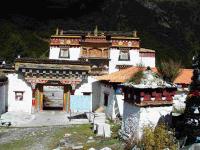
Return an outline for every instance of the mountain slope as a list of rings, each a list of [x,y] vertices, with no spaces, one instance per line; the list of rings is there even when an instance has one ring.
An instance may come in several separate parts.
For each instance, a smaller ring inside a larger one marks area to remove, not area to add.
[[[19,11],[8,10],[8,13],[1,17],[0,24],[0,42],[1,40],[0,49],[1,47],[0,56],[12,61],[19,53],[23,56],[36,57],[43,57],[48,56],[48,40],[51,34],[55,33],[55,29],[58,27],[67,30],[73,29],[74,30],[93,30],[96,24],[100,30],[111,30],[130,31],[137,30],[142,42],[142,47],[150,48],[156,50],[156,54],[157,64],[160,60],[172,58],[177,61],[180,60],[186,68],[191,66],[191,59],[194,54],[200,52],[200,41],[199,37],[200,31],[200,2],[197,0],[106,0],[96,0],[98,1],[88,0],[83,1],[79,0],[62,0],[58,1],[54,0],[46,0],[42,2],[38,1],[35,1],[30,8],[23,9],[20,4],[16,5],[15,8],[20,8]],[[39,14],[34,12],[33,10],[38,10]]]

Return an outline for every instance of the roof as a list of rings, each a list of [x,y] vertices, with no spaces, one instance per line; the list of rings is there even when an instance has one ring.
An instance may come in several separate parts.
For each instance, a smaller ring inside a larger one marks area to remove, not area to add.
[[[122,84],[122,85],[130,87],[132,87],[140,89],[145,89],[143,88],[147,89],[152,88],[154,89],[159,88],[175,88],[175,85],[167,82],[165,81],[159,76],[157,74],[154,69],[154,71],[151,70],[151,69],[147,69],[143,71],[142,78],[135,82],[136,81],[129,81],[125,83]]]
[[[44,64],[59,64],[74,65],[88,65],[86,66],[90,65],[89,62],[74,60],[64,60],[52,59],[48,59],[32,58],[16,58],[15,61],[16,64],[17,62],[24,63],[34,63],[39,64],[37,63]]]
[[[137,73],[140,69],[145,70],[146,70],[146,67],[133,67],[135,66],[132,67],[115,72],[110,74],[97,77],[98,80],[111,82],[114,83],[124,83],[133,77],[135,73]],[[179,84],[190,84],[191,82],[191,78],[193,74],[193,70],[191,69],[180,69],[182,70],[178,77],[175,79],[174,83]],[[153,72],[158,72],[157,69],[158,68],[151,68]]]
[[[192,79],[191,79],[193,75],[193,69],[182,69],[179,75],[175,80],[174,83],[179,84],[190,84],[192,81]]]
[[[111,82],[122,83],[126,82],[128,80],[136,73],[141,69],[144,70],[147,68],[145,67],[129,67],[131,68],[124,69],[110,74],[101,76],[96,78],[99,80],[102,80]],[[150,68],[154,71],[152,72],[157,72],[157,69],[155,68]]]
[[[138,52],[145,53],[155,53],[155,50],[148,49],[144,48],[140,48],[140,51]]]

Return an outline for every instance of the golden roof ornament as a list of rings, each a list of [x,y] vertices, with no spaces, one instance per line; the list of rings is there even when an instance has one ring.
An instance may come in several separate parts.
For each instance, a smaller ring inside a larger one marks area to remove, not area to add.
[[[61,30],[60,33],[60,35],[63,35],[63,30]]]
[[[137,37],[137,31],[135,29],[133,32],[133,37]]]
[[[58,35],[59,31],[58,26],[56,29],[56,35]]]
[[[98,29],[97,24],[94,30],[94,36],[98,36]]]

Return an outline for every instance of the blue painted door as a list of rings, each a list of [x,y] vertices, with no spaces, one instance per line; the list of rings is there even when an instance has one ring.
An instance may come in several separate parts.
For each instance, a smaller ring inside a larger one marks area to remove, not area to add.
[[[92,108],[91,104],[92,106],[91,96],[81,95],[71,95],[70,98],[70,110],[73,112],[90,112]]]

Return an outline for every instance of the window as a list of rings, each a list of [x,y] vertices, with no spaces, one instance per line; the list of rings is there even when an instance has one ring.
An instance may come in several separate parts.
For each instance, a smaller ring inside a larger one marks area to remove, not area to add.
[[[83,92],[83,95],[91,95],[91,92]]]
[[[67,46],[66,48],[62,48],[60,49],[60,53],[59,57],[62,58],[69,58],[69,48]]]
[[[104,106],[108,106],[108,99],[109,95],[105,93],[104,94]]]
[[[127,50],[121,50],[119,56],[119,60],[124,61],[129,61],[130,59],[129,51]]]
[[[18,101],[22,101],[23,99],[23,95],[24,91],[15,91],[15,100]]]

